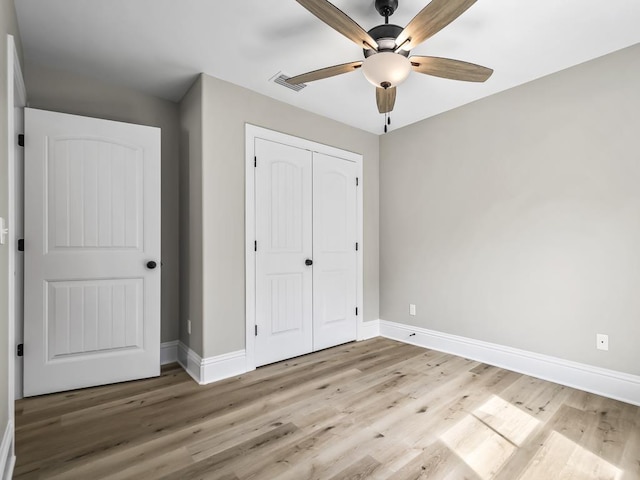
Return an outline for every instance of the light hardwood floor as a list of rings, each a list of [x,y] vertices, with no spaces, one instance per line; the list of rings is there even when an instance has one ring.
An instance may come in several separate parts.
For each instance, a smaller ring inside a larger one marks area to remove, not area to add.
[[[17,478],[82,479],[339,479],[538,479],[640,479],[640,408],[451,355],[379,338],[368,341],[344,345],[262,368],[243,376],[200,387],[177,365],[167,366],[158,378],[21,400],[16,405]]]

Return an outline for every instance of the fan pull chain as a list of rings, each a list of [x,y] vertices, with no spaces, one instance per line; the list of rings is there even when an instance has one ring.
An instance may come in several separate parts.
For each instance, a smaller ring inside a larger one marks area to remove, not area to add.
[[[390,125],[391,123],[391,119],[389,114],[387,113],[385,113],[384,130],[385,133],[387,133],[388,129],[387,125]]]

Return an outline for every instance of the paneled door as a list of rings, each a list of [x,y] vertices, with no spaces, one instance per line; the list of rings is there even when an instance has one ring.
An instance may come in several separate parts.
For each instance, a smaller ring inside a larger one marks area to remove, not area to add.
[[[25,254],[24,395],[29,396],[160,375],[160,129],[25,108]]]
[[[357,206],[356,190],[357,164],[353,162],[315,152],[313,156],[313,299],[313,311],[314,351],[351,341],[356,339],[357,271],[357,259],[356,248]]]
[[[262,365],[311,352],[313,346],[312,313],[312,155],[310,151],[256,138],[255,149],[257,160],[255,171],[256,245],[256,320],[255,365]]]
[[[357,164],[351,161],[272,141],[256,138],[255,143],[255,205],[256,231],[255,260],[256,264],[255,345],[254,353],[256,367],[355,340],[357,335],[356,307],[357,303]]]

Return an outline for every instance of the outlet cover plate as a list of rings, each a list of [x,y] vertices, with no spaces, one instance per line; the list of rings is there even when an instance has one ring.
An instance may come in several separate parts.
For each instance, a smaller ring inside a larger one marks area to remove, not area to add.
[[[597,345],[597,349],[602,350],[608,351],[609,343],[608,335],[604,334],[597,334],[596,337]]]

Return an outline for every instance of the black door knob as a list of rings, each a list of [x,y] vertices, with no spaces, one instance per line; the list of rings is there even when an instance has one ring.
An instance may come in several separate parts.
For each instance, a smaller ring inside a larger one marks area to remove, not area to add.
[[[313,262],[311,259],[306,259],[305,261],[305,265],[310,266],[314,263]]]
[[[157,265],[158,264],[154,261],[148,261],[146,265],[148,269],[155,269]]]

